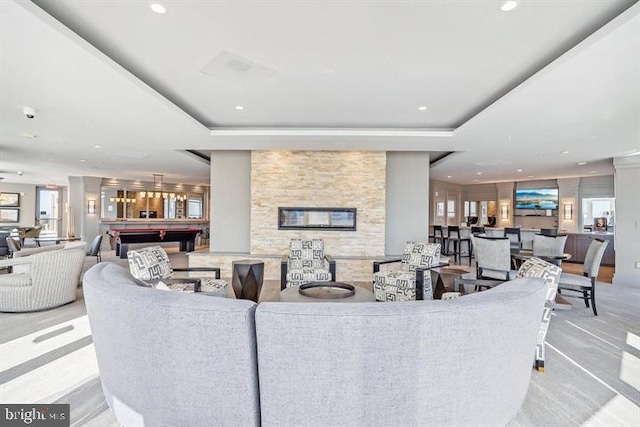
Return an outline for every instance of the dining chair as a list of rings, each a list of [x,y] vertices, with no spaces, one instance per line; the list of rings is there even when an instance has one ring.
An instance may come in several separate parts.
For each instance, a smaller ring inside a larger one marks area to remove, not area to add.
[[[471,237],[472,236],[484,235],[486,233],[485,228],[484,226],[472,226],[471,229],[471,234],[470,238],[471,238],[471,243],[470,256],[471,258],[475,258],[474,251],[474,245],[473,240]]]
[[[522,246],[521,236],[521,232],[520,228],[510,228],[506,227],[504,230],[505,234],[505,236],[509,238],[511,243],[511,247],[514,248],[521,248]]]
[[[517,271],[511,269],[511,253],[510,240],[506,237],[498,238],[478,236],[472,236],[476,260],[476,275],[477,279],[488,279],[509,280],[515,277]]]
[[[477,235],[485,233],[485,227],[483,226],[472,226],[471,229],[471,234],[477,236]]]
[[[94,239],[89,249],[86,254],[88,256],[94,256],[96,257],[96,261],[97,263],[101,261],[101,246],[103,235],[99,234]]]
[[[10,254],[13,256],[13,254],[21,250],[21,246],[19,238],[9,237],[6,238],[7,246],[9,249]]]
[[[8,244],[7,239],[10,235],[10,231],[8,231],[0,230],[0,258],[8,257],[11,253]]]
[[[568,235],[551,235],[535,234],[533,237],[533,256],[539,257],[558,266],[562,265],[561,264]],[[556,259],[552,258],[554,257],[559,257]]]
[[[558,229],[556,228],[541,228],[540,230],[540,234],[548,236],[557,236],[558,234]]]
[[[557,290],[564,296],[583,299],[587,308],[591,305],[594,315],[597,315],[595,296],[596,283],[599,270],[604,253],[609,242],[598,238],[592,240],[587,250],[583,266],[583,275],[572,274],[563,272],[560,278],[560,282]],[[566,294],[562,291],[574,292],[580,295]]]

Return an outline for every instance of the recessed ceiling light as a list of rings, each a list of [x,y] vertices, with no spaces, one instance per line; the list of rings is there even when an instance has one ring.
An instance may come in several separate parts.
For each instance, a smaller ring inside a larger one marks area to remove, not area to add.
[[[425,106],[420,106],[418,109],[421,111],[426,111],[427,109],[427,107]]]
[[[95,149],[99,149],[103,147],[100,146],[102,145],[96,144],[94,146]]]
[[[569,151],[567,150],[563,150],[565,151],[561,151],[560,154],[569,154]]]
[[[236,108],[234,109],[239,110],[244,110],[244,107],[239,105],[238,105],[234,107]]]
[[[597,171],[589,171],[589,174],[593,174],[597,173]]]
[[[515,0],[506,0],[501,6],[501,10],[506,12],[510,11],[514,9],[518,6],[518,2]]]
[[[81,159],[78,161],[82,162],[86,162],[86,160],[85,159]]]
[[[529,178],[533,178],[535,176],[531,175],[526,176]]]
[[[481,175],[483,173],[481,172],[477,172],[477,175]]]
[[[34,139],[38,136],[35,134],[24,132],[20,135],[26,138]]]
[[[577,163],[578,166],[582,166],[587,164],[587,162],[583,161]]]
[[[448,175],[447,178],[452,178],[452,176],[450,175]]]
[[[516,172],[521,172],[524,170],[520,169],[517,169]]]
[[[167,12],[167,10],[162,4],[156,3],[152,3],[149,7],[155,12],[159,14],[163,14]]]

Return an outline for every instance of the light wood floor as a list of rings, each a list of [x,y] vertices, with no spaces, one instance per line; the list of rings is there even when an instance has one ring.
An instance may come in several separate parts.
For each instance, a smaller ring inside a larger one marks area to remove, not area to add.
[[[540,426],[640,426],[640,289],[640,284],[633,286],[606,285],[599,282],[597,292],[599,313],[597,317],[579,301],[575,301],[572,309],[555,312],[549,329],[547,352],[546,373],[540,374],[532,370],[531,382],[526,399],[517,417],[510,423],[509,427]],[[62,307],[42,312],[17,314],[0,313],[0,401],[4,403],[71,403],[71,425],[109,427],[118,425],[104,401],[81,289],[79,287],[77,301]],[[264,299],[272,299],[279,286],[277,281],[269,281],[264,288]],[[172,254],[172,264],[187,263],[182,255]],[[105,258],[126,266],[126,261],[115,259],[107,252]],[[96,264],[94,260],[87,259],[86,267]],[[458,361],[455,363],[475,363],[472,361]]]

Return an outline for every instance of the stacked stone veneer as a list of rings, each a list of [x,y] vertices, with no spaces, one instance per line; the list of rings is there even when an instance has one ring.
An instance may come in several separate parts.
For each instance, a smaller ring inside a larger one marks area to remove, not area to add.
[[[385,254],[385,210],[386,152],[340,151],[253,151],[251,161],[251,255],[287,253],[290,239],[296,237],[324,238],[326,252],[336,257],[379,257]],[[278,230],[278,211],[278,207],[357,207],[357,231],[294,230]]]
[[[223,278],[231,278],[231,265],[234,260],[249,259],[265,261],[265,279],[280,280],[280,266],[281,256],[287,253],[290,239],[296,237],[323,238],[325,242],[325,252],[336,259],[338,280],[349,281],[372,281],[372,262],[383,258],[385,253],[386,152],[342,151],[253,151],[251,159],[251,205],[250,254],[212,253],[190,253],[189,266],[219,266]],[[348,207],[357,209],[357,231],[278,230],[278,207]]]

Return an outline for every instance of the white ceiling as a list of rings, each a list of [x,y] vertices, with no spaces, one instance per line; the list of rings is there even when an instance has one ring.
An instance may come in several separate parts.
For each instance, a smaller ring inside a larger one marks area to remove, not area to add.
[[[520,6],[508,14],[499,10],[501,1],[249,1],[162,1],[169,11],[162,15],[150,11],[148,2],[50,0],[0,2],[0,173],[5,182],[64,183],[71,174],[150,180],[153,173],[164,173],[166,182],[208,183],[208,164],[181,150],[254,149],[347,149],[456,151],[432,167],[431,178],[460,183],[472,183],[613,174],[612,159],[640,149],[640,5],[633,1],[520,0]],[[39,110],[31,121],[21,114],[24,104]]]

